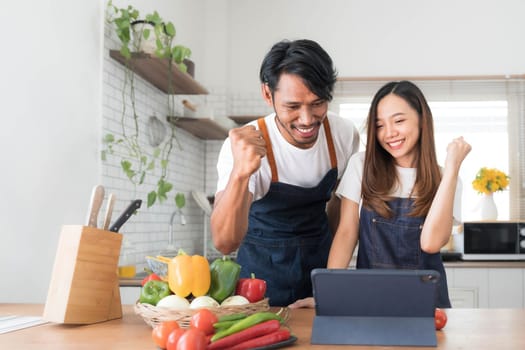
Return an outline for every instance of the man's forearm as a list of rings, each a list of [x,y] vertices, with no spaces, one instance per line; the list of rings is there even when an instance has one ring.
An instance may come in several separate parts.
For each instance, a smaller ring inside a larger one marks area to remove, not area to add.
[[[252,199],[252,195],[248,189],[247,181],[230,181],[224,191],[217,193],[213,211],[210,220],[213,241],[215,248],[224,254],[228,254],[236,250],[239,246],[246,233],[248,225],[248,214]]]

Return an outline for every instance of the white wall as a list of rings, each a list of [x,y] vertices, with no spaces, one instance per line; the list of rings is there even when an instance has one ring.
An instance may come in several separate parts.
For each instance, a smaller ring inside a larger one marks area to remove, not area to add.
[[[0,184],[0,272],[2,276],[0,302],[45,302],[60,229],[63,224],[82,223],[85,219],[91,188],[102,178],[99,154],[102,131],[102,59],[106,53],[102,49],[104,1],[77,1],[55,0],[53,7],[45,2],[21,0],[0,3],[0,16],[4,31],[4,46],[0,60],[0,87],[1,105],[0,149],[3,166]],[[197,1],[138,0],[131,2],[144,11],[151,9],[172,13],[180,41],[193,49],[197,80],[214,92],[228,95],[232,99],[252,98],[259,93],[258,70],[263,55],[275,41],[285,38],[309,37],[318,40],[333,57],[341,76],[376,76],[525,74],[525,47],[523,43],[525,3],[520,0],[485,1],[463,0],[424,1],[294,0],[205,0]],[[19,18],[7,17],[13,13],[25,13],[26,19],[22,26]],[[114,1],[121,6],[128,1]],[[214,153],[218,145],[212,144]]]
[[[101,85],[101,21],[102,1],[73,2],[68,0],[56,0],[51,7],[48,2],[30,1],[5,1],[0,4],[0,17],[3,35],[0,65],[1,120],[0,135],[2,167],[0,186],[0,273],[2,280],[0,291],[0,302],[13,301],[44,302],[46,295],[59,232],[62,224],[84,222],[92,184],[97,182],[100,169],[98,151],[100,135]]]
[[[235,91],[258,91],[258,68],[263,55],[275,41],[285,38],[291,39],[308,38],[317,40],[331,54],[341,77],[416,76],[519,74],[525,73],[525,45],[523,45],[525,2],[518,0],[504,0],[496,2],[488,0],[451,0],[431,1],[409,0],[396,1],[382,0],[361,1],[357,0],[332,0],[328,1],[310,0],[269,0],[265,1],[245,0],[231,0],[229,16],[230,70],[228,85]]]

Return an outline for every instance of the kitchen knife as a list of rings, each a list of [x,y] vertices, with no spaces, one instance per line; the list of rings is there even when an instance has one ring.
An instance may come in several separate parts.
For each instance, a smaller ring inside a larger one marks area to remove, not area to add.
[[[86,226],[97,227],[98,214],[103,202],[104,196],[105,191],[103,185],[98,185],[93,188],[90,203]]]
[[[106,209],[104,220],[103,228],[104,230],[108,230],[110,223],[114,205],[115,197],[113,193],[112,192],[109,196],[107,204]]]
[[[121,215],[110,228],[110,231],[114,232],[118,232],[121,227],[131,216],[137,209],[139,209],[143,201],[139,199],[135,199],[131,203],[125,210]]]

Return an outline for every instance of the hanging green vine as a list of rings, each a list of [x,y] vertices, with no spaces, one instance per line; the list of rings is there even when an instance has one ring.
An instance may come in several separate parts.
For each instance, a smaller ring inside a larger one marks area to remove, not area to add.
[[[160,145],[151,150],[151,155],[145,150],[140,141],[139,117],[136,110],[134,81],[135,75],[129,64],[133,52],[138,51],[138,44],[130,49],[132,24],[140,20],[140,12],[130,5],[125,8],[118,8],[109,0],[107,10],[107,22],[113,25],[116,33],[121,43],[120,52],[126,59],[124,80],[122,89],[121,132],[121,137],[116,137],[112,134],[106,134],[103,139],[104,148],[101,154],[102,161],[106,161],[108,154],[121,157],[120,163],[122,171],[135,187],[143,185],[148,174],[153,175],[158,163],[160,167],[160,175],[155,189],[149,192],[147,196],[147,206],[150,207],[158,201],[161,203],[168,199],[168,194],[173,188],[173,184],[168,181],[168,173],[169,157],[174,147],[174,141],[178,141],[175,134],[175,126],[170,123],[171,132],[169,138]],[[173,42],[176,32],[173,23],[164,21],[156,11],[144,17],[144,21],[153,26],[156,46],[155,55],[159,58],[168,58],[168,91],[173,91],[172,73],[173,63],[177,64],[175,69],[186,71],[184,60],[191,55],[191,50],[185,46],[179,45],[173,46]],[[173,95],[167,93],[167,100],[168,115],[174,115],[174,106]],[[185,196],[178,192],[174,198],[176,204],[180,209],[185,203]],[[128,95],[130,101],[131,109],[132,127],[126,125],[129,115],[126,107]],[[146,28],[141,33],[140,40],[147,40],[152,34],[150,30]]]

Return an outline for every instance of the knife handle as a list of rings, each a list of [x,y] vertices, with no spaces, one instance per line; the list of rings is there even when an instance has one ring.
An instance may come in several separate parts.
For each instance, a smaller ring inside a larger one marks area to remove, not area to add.
[[[89,211],[88,213],[87,226],[97,227],[98,216],[104,197],[105,191],[103,185],[98,185],[93,188],[91,197]]]
[[[108,230],[110,223],[111,218],[112,216],[113,208],[115,200],[115,197],[113,193],[112,192],[109,196],[106,209],[105,215],[104,219],[103,230]]]
[[[114,232],[118,232],[121,227],[131,216],[137,209],[139,209],[143,201],[139,199],[135,199],[131,203],[125,210],[112,226],[111,225],[110,231]]]

